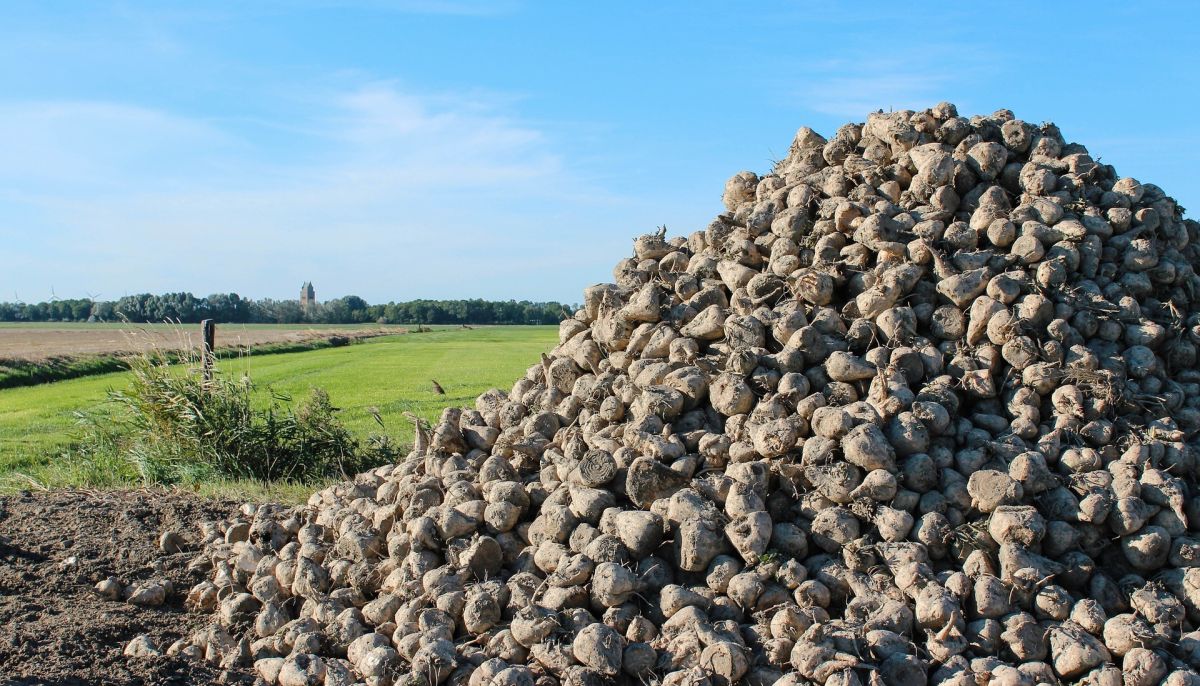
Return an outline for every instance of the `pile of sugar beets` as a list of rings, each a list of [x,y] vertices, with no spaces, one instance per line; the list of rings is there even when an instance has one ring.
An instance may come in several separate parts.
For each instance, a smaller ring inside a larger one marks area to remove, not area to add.
[[[167,651],[254,669],[266,683],[432,686],[753,685],[1200,684],[1200,445],[1193,442],[1200,427],[1200,229],[1161,188],[1119,176],[1049,124],[1031,125],[1006,110],[967,119],[945,102],[927,110],[876,113],[827,139],[804,127],[771,174],[737,173],[724,188],[725,213],[687,238],[641,235],[608,284],[586,288],[583,308],[561,324],[559,344],[507,391],[489,390],[468,409],[445,409],[436,425],[421,426],[408,458],[315,494],[304,507],[247,506],[241,519],[206,525],[197,564],[211,578],[189,591],[189,606],[214,615],[212,624]]]

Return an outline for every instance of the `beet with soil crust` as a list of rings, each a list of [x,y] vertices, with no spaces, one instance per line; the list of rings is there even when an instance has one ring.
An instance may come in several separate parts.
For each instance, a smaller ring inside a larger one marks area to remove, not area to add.
[[[583,308],[561,324],[559,343],[507,391],[489,390],[471,408],[447,410],[406,459],[315,494],[302,508],[265,507],[207,531],[196,563],[211,579],[192,590],[193,606],[217,617],[183,649],[211,663],[250,666],[268,683],[338,683],[345,677],[380,686],[659,683],[663,686],[1044,683],[1195,683],[1200,661],[1200,508],[1196,436],[1200,426],[1200,228],[1158,187],[1120,176],[1051,124],[1031,125],[1007,110],[967,118],[944,102],[927,110],[874,113],[826,138],[804,128],[770,174],[738,173],[724,187],[725,212],[688,237],[641,236],[608,283],[586,288]]]

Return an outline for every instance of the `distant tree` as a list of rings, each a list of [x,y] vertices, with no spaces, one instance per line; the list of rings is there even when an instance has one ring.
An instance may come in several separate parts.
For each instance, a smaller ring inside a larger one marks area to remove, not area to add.
[[[367,302],[359,296],[353,295],[348,295],[341,298],[342,302],[352,311],[359,310],[366,310],[369,306]]]
[[[268,299],[251,302],[251,316],[250,321],[257,323],[269,323],[290,324],[302,322],[304,317],[304,313],[301,308],[299,302],[294,300],[284,300],[280,301]]]
[[[319,321],[322,323],[348,323],[350,320],[351,312],[344,299],[335,299],[323,303],[322,307],[319,311]]]
[[[115,303],[111,301],[94,301],[91,306],[90,317],[103,321],[110,321],[116,319],[115,308]]]
[[[209,295],[206,299],[206,312],[207,318],[211,318],[220,322],[235,323],[244,323],[250,321],[251,310],[250,301],[243,299],[236,293],[218,293]]]
[[[123,297],[114,304],[115,315],[119,318],[124,318],[132,322],[144,322],[153,321],[153,313],[150,308],[154,307],[153,301],[157,298],[150,294],[138,294]]]
[[[370,306],[365,300],[358,296],[354,295],[347,295],[340,299],[346,310],[345,318],[347,321],[342,323],[360,323],[368,321],[370,317],[369,310]]]
[[[207,317],[226,323],[254,322],[259,323],[361,323],[374,322],[396,324],[554,324],[575,308],[558,302],[459,300],[419,300],[372,305],[359,296],[350,295],[302,309],[296,300],[248,300],[235,293],[215,293],[201,299],[186,291],[160,294],[143,293],[125,296],[116,301],[93,301],[89,299],[68,299],[37,303],[0,302],[0,321],[82,321],[88,319],[107,321],[122,319],[137,323],[169,321],[194,324]]]
[[[78,321],[86,320],[90,316],[93,306],[93,302],[89,299],[78,299],[71,301],[71,316],[73,320]]]

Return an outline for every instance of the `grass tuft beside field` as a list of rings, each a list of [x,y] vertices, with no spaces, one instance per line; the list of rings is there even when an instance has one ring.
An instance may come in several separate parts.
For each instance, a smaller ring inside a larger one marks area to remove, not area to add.
[[[251,374],[265,405],[273,392],[301,399],[314,387],[325,388],[347,427],[359,438],[382,433],[403,444],[411,444],[412,425],[402,417],[406,411],[433,421],[445,406],[469,405],[481,391],[494,387],[506,389],[557,342],[557,327],[512,326],[438,330],[426,333],[372,338],[356,345],[276,355],[258,355],[221,362],[220,372],[227,375]],[[128,464],[109,458],[94,459],[72,456],[73,437],[78,435],[78,412],[105,412],[107,391],[127,387],[129,374],[120,372],[29,387],[0,390],[0,490],[66,486],[113,486],[127,484],[137,476]],[[280,495],[251,482],[208,483],[200,490],[249,497],[268,491],[270,498]],[[445,396],[433,392],[434,379],[445,389]],[[311,489],[291,489],[299,494]]]

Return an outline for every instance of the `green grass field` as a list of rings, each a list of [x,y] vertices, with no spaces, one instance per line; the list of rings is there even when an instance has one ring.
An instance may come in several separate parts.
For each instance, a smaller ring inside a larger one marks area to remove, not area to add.
[[[481,392],[493,387],[506,389],[557,342],[557,327],[510,327],[435,330],[427,333],[380,337],[349,346],[297,353],[258,356],[223,362],[220,371],[225,374],[250,374],[266,404],[269,400],[268,388],[299,400],[313,387],[325,388],[348,428],[359,437],[384,432],[403,444],[411,443],[412,425],[401,416],[407,411],[433,420],[446,405],[468,405]],[[0,491],[42,485],[49,487],[107,485],[103,465],[76,465],[62,456],[70,446],[76,427],[76,411],[104,411],[107,390],[123,388],[128,376],[122,372],[29,387],[0,390]],[[439,381],[447,395],[434,394],[431,381]],[[385,425],[382,429],[371,414],[376,408]]]

